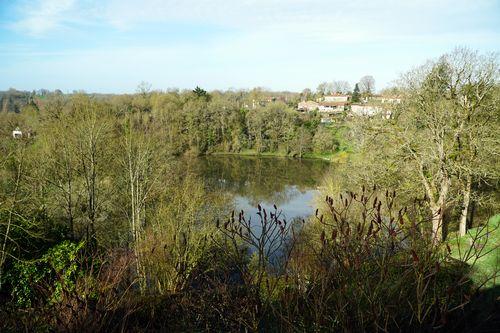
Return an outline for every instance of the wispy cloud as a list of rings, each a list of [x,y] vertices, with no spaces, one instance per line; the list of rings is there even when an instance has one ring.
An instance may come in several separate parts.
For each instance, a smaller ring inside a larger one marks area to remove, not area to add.
[[[261,31],[288,34],[328,41],[361,41],[371,39],[380,35],[388,36],[403,32],[413,34],[425,33],[442,25],[450,19],[463,17],[495,6],[495,1],[489,0],[466,1],[462,0],[418,0],[414,1],[378,0],[367,1],[311,0],[162,0],[85,0],[81,1],[69,0],[39,0],[35,2],[21,4],[19,19],[11,25],[17,29],[33,35],[47,34],[55,30],[81,23],[96,22],[119,30],[129,30],[145,25],[157,23],[190,23],[216,25],[246,31]]]
[[[19,5],[17,9],[20,14],[20,18],[16,21],[11,23],[12,28],[26,33],[32,35],[39,36],[48,33],[65,25],[68,21],[67,15],[77,8],[75,0],[46,0],[33,3],[25,2]]]
[[[397,73],[461,44],[490,51],[500,49],[500,4],[498,0],[349,0],[33,0],[21,0],[8,8],[15,8],[3,18],[16,33],[0,30],[1,50],[0,57],[5,65],[0,70],[0,88],[15,84],[19,87],[41,86],[74,89],[100,89],[106,91],[132,91],[140,80],[149,80],[157,87],[203,85],[208,88],[265,86],[281,89],[299,89],[307,86],[312,88],[323,80],[344,79],[353,82],[366,73],[375,75],[379,88],[396,77]]]

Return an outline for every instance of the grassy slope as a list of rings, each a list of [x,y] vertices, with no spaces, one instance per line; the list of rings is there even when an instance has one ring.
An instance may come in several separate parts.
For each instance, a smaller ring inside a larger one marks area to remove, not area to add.
[[[308,159],[320,159],[332,162],[341,162],[345,161],[348,157],[349,152],[345,151],[338,151],[340,152],[328,153],[305,153],[301,158]],[[214,152],[210,155],[225,155],[248,156],[262,156],[283,157],[287,157],[292,158],[292,156],[288,155],[283,152],[263,152],[259,154],[253,149],[246,149],[248,150],[243,150],[237,153],[229,152]]]
[[[473,274],[472,278],[475,284],[480,285],[488,278],[493,276],[500,271],[500,213],[490,218],[486,227],[483,228],[479,227],[470,229],[466,235],[458,238],[451,235],[448,241],[452,250],[452,255],[456,258],[465,258],[468,250],[473,239],[477,238],[480,244],[485,244],[479,246],[481,257],[475,262]],[[489,280],[484,287],[489,288],[500,285],[500,276]],[[468,260],[469,265],[474,263],[474,259],[472,258]]]
[[[339,145],[336,151],[327,153],[319,153],[309,152],[303,154],[302,158],[309,159],[320,159],[332,162],[345,162],[352,151],[350,144],[346,138],[346,133],[348,130],[348,126],[342,124],[338,125],[331,125],[326,127],[334,131],[335,138]],[[238,152],[212,152],[211,155],[229,155],[252,156],[263,156],[286,157],[293,157],[284,151],[268,152],[257,153],[256,149],[245,149]]]

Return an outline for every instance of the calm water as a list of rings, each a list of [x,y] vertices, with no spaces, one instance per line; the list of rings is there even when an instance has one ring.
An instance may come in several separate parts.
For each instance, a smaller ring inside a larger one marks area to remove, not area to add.
[[[281,211],[282,210],[284,218],[288,221],[298,218],[306,218],[314,213],[315,207],[314,198],[323,177],[330,167],[328,162],[320,160],[302,160],[285,158],[267,157],[221,156],[210,156],[197,159],[194,166],[197,173],[203,177],[209,189],[230,194],[235,211],[243,210],[247,216],[252,216],[252,220],[256,218],[257,205],[260,204],[265,208],[270,210],[275,203]]]

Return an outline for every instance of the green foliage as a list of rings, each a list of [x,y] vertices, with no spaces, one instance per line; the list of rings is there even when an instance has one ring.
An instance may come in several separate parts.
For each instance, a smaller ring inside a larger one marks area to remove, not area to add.
[[[300,115],[295,109],[280,101],[261,101],[253,100],[247,104],[242,105],[240,100],[233,101],[229,93],[221,94],[213,93],[209,95],[200,88],[195,90],[192,94],[160,94],[152,96],[152,112],[158,125],[158,134],[165,138],[171,154],[176,155],[188,154],[193,155],[200,155],[220,152],[229,153],[238,153],[245,150],[255,150],[257,154],[268,153],[275,153],[283,155],[299,156],[314,149],[311,141],[318,128],[320,117],[315,114]]]
[[[59,302],[64,292],[71,291],[75,288],[75,281],[77,277],[81,272],[77,259],[80,252],[84,246],[85,242],[74,243],[69,241],[63,241],[63,242],[51,248],[39,259],[31,261],[22,261],[16,262],[7,277],[7,281],[12,285],[12,294],[15,304],[21,307],[29,307],[41,296],[36,288],[48,288],[46,290],[49,302]]]
[[[193,91],[193,92],[197,97],[207,99],[205,100],[209,100],[211,98],[207,91],[204,90],[198,86],[196,86],[196,87]]]
[[[333,152],[337,150],[339,146],[339,142],[338,142],[334,131],[332,128],[322,127],[321,126],[315,134],[313,139],[314,151],[321,153]]]
[[[355,85],[355,87],[351,99],[353,103],[358,103],[360,102],[360,98],[361,96],[359,86],[357,82]]]

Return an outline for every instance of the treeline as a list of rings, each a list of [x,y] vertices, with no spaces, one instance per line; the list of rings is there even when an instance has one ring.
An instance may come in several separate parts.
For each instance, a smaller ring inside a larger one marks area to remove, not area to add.
[[[180,155],[187,153],[195,155],[217,152],[226,152],[237,153],[250,150],[257,154],[268,152],[300,157],[309,152],[325,153],[333,151],[338,147],[339,143],[335,136],[335,129],[320,127],[320,117],[315,114],[299,114],[294,107],[281,101],[270,101],[262,102],[258,97],[245,101],[230,93],[215,93],[209,94],[204,91],[181,93],[154,93],[141,95],[139,103],[136,99],[117,98],[115,102],[120,110],[130,110],[140,104],[139,109],[150,111],[153,130],[163,132],[164,141],[174,155]]]
[[[243,152],[255,154],[268,153],[290,156],[301,157],[308,153],[327,154],[347,147],[340,140],[341,136],[337,131],[343,129],[321,126],[320,116],[314,113],[303,114],[296,111],[296,98],[279,96],[274,98],[268,93],[263,93],[258,90],[250,92],[207,92],[198,88],[192,91],[152,92],[147,89],[134,95],[88,96],[96,103],[101,104],[117,117],[136,112],[144,113],[144,121],[149,123],[148,129],[163,142],[172,155],[199,155],[219,152],[228,153],[239,153]],[[42,117],[50,113],[55,106],[71,109],[74,100],[84,95],[71,95],[51,94],[35,103]],[[23,124],[21,120],[11,117],[10,127],[30,127],[34,124]],[[9,129],[4,128],[4,133]]]
[[[36,94],[22,91],[18,91],[14,89],[10,89],[9,91],[0,91],[0,113],[12,112],[17,113],[21,112],[22,109],[29,105],[36,106],[35,102]]]

